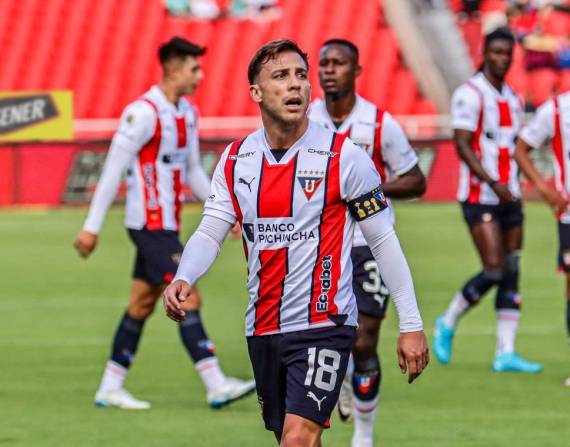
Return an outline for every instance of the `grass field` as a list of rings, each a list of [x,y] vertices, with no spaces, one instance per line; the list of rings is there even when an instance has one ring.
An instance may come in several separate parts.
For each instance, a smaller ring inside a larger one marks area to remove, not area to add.
[[[122,226],[121,210],[111,211],[95,255],[87,261],[79,260],[70,245],[85,216],[85,209],[48,211],[5,211],[0,213],[1,294],[0,305],[0,446],[248,446],[275,445],[272,436],[263,429],[255,396],[218,411],[207,409],[205,393],[180,343],[175,325],[164,316],[161,306],[147,325],[139,355],[126,384],[134,394],[153,403],[149,412],[130,412],[94,408],[92,399],[110,348],[111,336],[127,302],[133,249]],[[381,347],[384,375],[377,429],[379,446],[490,447],[570,446],[570,391],[561,385],[570,370],[570,360],[564,326],[563,278],[555,273],[556,224],[544,205],[532,204],[526,207],[527,221],[522,268],[523,313],[517,347],[522,354],[545,364],[545,371],[537,376],[497,375],[489,371],[495,344],[492,295],[461,323],[452,364],[444,368],[433,361],[423,377],[410,387],[398,371],[394,350],[398,323],[392,306],[383,328]],[[423,316],[430,336],[433,321],[465,278],[479,267],[456,205],[398,204],[398,231],[413,271]],[[240,241],[227,241],[213,269],[200,283],[205,302],[203,316],[226,373],[241,377],[251,376],[243,332],[243,316],[247,300],[244,287],[245,265]],[[352,428],[335,418],[323,441],[327,446],[349,446]],[[197,207],[186,215],[185,235],[196,224],[199,217]]]

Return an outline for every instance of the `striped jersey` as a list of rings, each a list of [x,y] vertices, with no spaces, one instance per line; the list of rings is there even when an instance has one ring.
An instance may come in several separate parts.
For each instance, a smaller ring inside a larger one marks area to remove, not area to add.
[[[347,138],[309,121],[307,131],[285,154],[279,161],[274,158],[262,128],[239,142],[235,142],[225,150],[215,171],[210,196],[206,202],[204,214],[223,219],[240,221],[248,267],[247,285],[250,300],[246,313],[246,335],[262,335],[295,331],[324,326],[357,325],[357,309],[352,287],[352,266],[350,258],[355,222],[384,210],[387,206],[380,187],[380,179],[370,158]]]
[[[365,150],[372,159],[376,168],[380,175],[382,183],[388,181],[395,176],[399,176],[406,173],[418,163],[418,159],[405,134],[400,126],[390,113],[379,108],[359,95],[356,95],[356,102],[350,114],[339,127],[335,126],[326,108],[326,102],[320,98],[313,102],[309,110],[309,118],[329,129],[342,134],[347,134],[353,142]],[[365,246],[366,242],[360,229],[356,226],[354,238],[354,246]],[[390,211],[393,222],[395,217],[391,207]]]
[[[553,159],[554,159],[555,182],[557,190],[567,196],[570,192],[570,92],[566,92],[545,102],[537,111],[535,115],[521,131],[519,136],[532,147],[538,148],[548,140],[552,140]],[[570,224],[570,212],[566,211],[559,216],[559,220],[563,223]]]
[[[514,197],[520,197],[520,187],[518,177],[518,167],[513,158],[516,137],[520,128],[523,112],[522,98],[507,85],[503,84],[501,93],[486,79],[483,73],[479,72],[468,81],[456,89],[453,95],[451,105],[451,112],[452,128],[467,130],[473,132],[472,149],[481,162],[484,169],[492,178],[507,186]],[[483,182],[471,172],[466,163],[462,161],[460,168],[460,177],[457,197],[459,201],[477,204],[497,205],[500,201],[489,185]]]
[[[154,86],[138,100],[127,106],[121,118],[119,128],[113,140],[122,140],[129,145],[137,144],[140,149],[130,165],[128,170],[125,224],[127,228],[138,229],[145,227],[149,230],[179,230],[180,222],[181,197],[182,183],[187,177],[188,164],[192,154],[198,159],[198,150],[197,113],[192,105],[184,98],[180,99],[177,107],[168,100],[158,86]]]

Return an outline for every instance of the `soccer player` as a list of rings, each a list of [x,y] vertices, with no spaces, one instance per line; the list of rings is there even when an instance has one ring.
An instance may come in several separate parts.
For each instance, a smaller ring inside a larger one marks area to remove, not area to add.
[[[174,282],[165,290],[164,301],[168,316],[176,321],[184,321],[183,304],[191,298],[192,286],[212,265],[227,234],[236,221],[241,224],[245,254],[247,259],[250,302],[246,312],[246,336],[265,427],[274,433],[282,446],[319,446],[322,427],[327,427],[345,374],[357,323],[357,310],[352,285],[352,267],[350,259],[354,227],[357,221],[379,265],[380,273],[389,289],[400,318],[399,361],[402,372],[408,371],[410,384],[428,364],[428,352],[410,272],[396,236],[377,172],[370,157],[348,139],[308,120],[306,113],[310,98],[307,57],[293,41],[282,40],[268,43],[259,49],[250,62],[248,73],[251,97],[260,106],[263,128],[230,145],[223,154],[214,174],[211,193],[206,203],[202,221],[185,248]]]
[[[356,78],[361,74],[358,49],[352,42],[341,39],[333,39],[324,43],[320,50],[319,71],[319,81],[325,95],[325,100],[316,100],[309,109],[309,118],[338,133],[348,135],[352,141],[364,149],[372,159],[382,181],[384,193],[387,197],[406,198],[420,196],[425,190],[425,178],[418,166],[418,159],[400,126],[390,114],[355,93]],[[380,326],[385,315],[389,293],[379,274],[378,267],[361,231],[356,227],[351,255],[353,266],[353,288],[356,296],[358,309],[358,327],[352,351],[354,362],[354,373],[348,370],[339,398],[338,410],[342,420],[348,420],[354,412],[355,428],[352,446],[371,446],[373,442],[373,430],[381,380],[381,366],[377,351]],[[391,214],[394,222],[391,206],[386,212]]]
[[[118,130],[113,139],[86,221],[74,244],[81,256],[88,257],[95,248],[105,215],[115,196],[123,171],[127,170],[128,178],[125,225],[137,250],[131,293],[128,306],[115,335],[110,357],[94,401],[98,406],[131,409],[148,409],[151,404],[134,398],[123,386],[129,368],[134,359],[145,322],[152,312],[166,284],[173,279],[183,247],[179,240],[182,181],[187,181],[196,197],[205,201],[210,191],[210,180],[200,165],[196,109],[183,96],[193,94],[203,77],[199,58],[206,50],[184,39],[176,37],[160,47],[159,57],[163,70],[162,81],[125,109]],[[207,401],[211,407],[218,408],[253,391],[255,385],[253,381],[242,381],[224,376],[214,352],[214,348],[203,327],[199,311],[201,300],[195,289],[193,299],[184,304],[185,319],[179,326],[181,338],[207,390]]]
[[[535,185],[554,212],[558,221],[559,244],[558,259],[559,270],[566,273],[566,294],[567,304],[566,317],[568,334],[570,338],[570,220],[569,199],[570,185],[568,173],[570,168],[570,92],[566,92],[547,101],[538,109],[536,114],[526,126],[520,131],[514,156],[520,168],[527,178]],[[529,156],[529,151],[533,148],[540,148],[547,140],[552,140],[552,148],[554,156],[555,182],[555,189],[550,186],[534,166]],[[570,386],[570,376],[565,382],[565,386]]]
[[[452,124],[456,149],[462,161],[458,194],[465,220],[482,263],[482,270],[469,279],[454,297],[445,313],[436,320],[433,348],[437,359],[443,364],[447,364],[451,359],[453,339],[459,319],[477,304],[491,288],[497,286],[495,303],[497,326],[497,339],[496,352],[492,367],[495,372],[515,371],[532,373],[542,371],[542,366],[524,359],[515,352],[515,341],[520,315],[521,297],[519,293],[519,260],[522,243],[523,213],[521,203],[517,166],[512,157],[523,112],[522,100],[504,81],[512,61],[514,39],[509,29],[499,28],[486,36],[484,42],[484,61],[480,71],[454,92],[451,105]]]

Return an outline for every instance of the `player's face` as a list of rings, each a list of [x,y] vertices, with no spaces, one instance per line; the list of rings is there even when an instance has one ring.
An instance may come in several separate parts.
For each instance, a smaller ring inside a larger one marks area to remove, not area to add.
[[[188,56],[175,65],[172,71],[171,75],[177,86],[179,93],[185,95],[192,95],[195,91],[204,77],[200,62],[196,57]]]
[[[354,58],[350,50],[342,45],[333,45],[326,46],[321,49],[319,61],[319,77],[320,85],[326,95],[331,95],[344,93],[355,90],[355,79],[360,73],[360,67],[355,63]]]
[[[250,92],[254,101],[258,102],[262,112],[268,115],[275,120],[290,125],[301,123],[306,117],[306,113],[310,100],[311,88],[308,78],[308,68],[301,56],[295,52],[288,51],[279,54],[274,58],[263,64],[255,84],[250,87]]]
[[[505,77],[512,63],[513,51],[513,44],[511,41],[504,39],[496,39],[490,43],[485,53],[485,63],[491,74],[501,79]]]

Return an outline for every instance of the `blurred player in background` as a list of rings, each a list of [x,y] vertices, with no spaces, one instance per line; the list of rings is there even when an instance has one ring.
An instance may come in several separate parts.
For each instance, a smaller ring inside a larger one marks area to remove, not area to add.
[[[400,126],[390,114],[355,93],[356,79],[361,73],[358,49],[352,42],[341,39],[333,39],[324,43],[320,50],[319,71],[319,81],[325,95],[325,100],[316,100],[310,107],[309,118],[338,133],[347,135],[371,157],[382,181],[384,193],[387,197],[401,198],[418,197],[425,191],[425,179],[418,165],[418,159]],[[389,292],[380,275],[377,263],[358,226],[355,231],[351,255],[353,266],[353,289],[356,296],[358,309],[358,327],[352,351],[354,362],[354,371],[349,367],[339,398],[338,408],[341,419],[347,421],[354,412],[355,428],[352,446],[373,446],[373,431],[381,381],[381,366],[377,351],[380,326],[386,312]],[[391,221],[395,221],[391,206],[386,212],[391,214]]]
[[[509,29],[499,28],[486,36],[484,42],[484,61],[480,71],[454,92],[451,107],[455,146],[462,161],[458,195],[464,217],[480,257],[483,269],[465,283],[462,289],[454,297],[445,313],[437,319],[433,347],[437,359],[444,365],[450,361],[452,350],[452,342],[459,319],[480,301],[492,287],[497,286],[495,305],[497,325],[497,346],[492,368],[495,372],[515,371],[532,373],[542,371],[542,366],[524,359],[515,352],[515,339],[520,317],[521,297],[519,293],[519,263],[523,231],[523,214],[520,198],[520,189],[517,166],[513,159],[516,138],[524,111],[521,98],[504,81],[512,61],[514,38]]]
[[[81,256],[88,257],[95,248],[106,212],[113,201],[123,172],[128,169],[128,188],[126,206],[125,225],[137,249],[132,288],[128,306],[115,335],[111,355],[95,398],[96,405],[107,407],[112,406],[128,409],[148,409],[151,404],[134,398],[123,386],[129,368],[135,356],[145,321],[151,314],[165,286],[174,277],[183,248],[179,240],[182,181],[187,181],[196,197],[203,201],[209,196],[210,180],[200,164],[196,110],[183,96],[193,94],[203,77],[199,59],[205,49],[177,36],[160,47],[159,57],[163,70],[163,79],[140,98],[128,106],[121,117],[120,126],[114,137],[85,223],[74,244]],[[194,290],[193,299],[186,302],[184,308],[186,318],[179,326],[181,338],[207,390],[207,399],[210,406],[218,408],[254,390],[254,381],[242,381],[225,376],[221,370],[212,343],[206,335],[199,313],[201,302],[198,291]]]
[[[568,207],[569,203],[570,179],[570,92],[566,92],[545,102],[537,111],[535,116],[531,120],[520,132],[514,156],[522,172],[536,187],[550,206],[557,217],[559,241],[558,262],[559,270],[566,273],[566,296],[567,302],[566,319],[568,334],[570,338],[570,211]],[[535,167],[529,156],[530,149],[541,147],[545,142],[552,140],[552,147],[554,158],[555,181],[556,189],[550,186]],[[570,386],[570,376],[565,382],[565,386]]]
[[[282,446],[318,446],[323,428],[329,427],[329,417],[336,403],[345,374],[357,324],[357,310],[352,285],[350,254],[354,229],[357,222],[379,265],[380,272],[390,290],[400,318],[399,361],[403,373],[408,369],[410,383],[423,371],[429,359],[411,275],[398,241],[380,184],[380,178],[370,157],[343,135],[336,134],[307,119],[310,91],[306,54],[292,40],[273,41],[260,48],[250,63],[248,73],[251,95],[260,108],[264,127],[226,148],[216,169],[202,221],[185,248],[175,280],[164,292],[166,313],[177,322],[186,318],[181,306],[191,297],[192,286],[212,265],[227,234],[236,221],[240,221],[248,267],[248,285],[250,301],[246,314],[246,335],[263,418],[267,429],[273,431]]]

